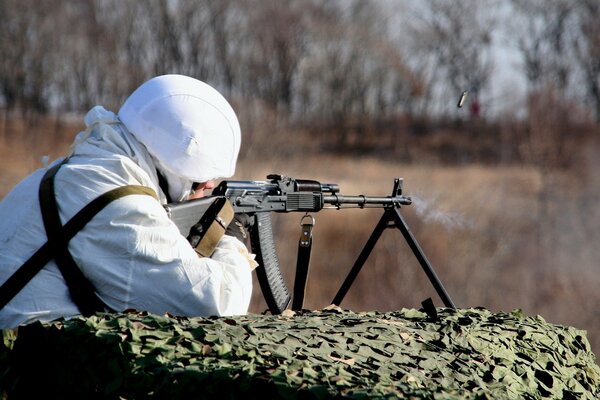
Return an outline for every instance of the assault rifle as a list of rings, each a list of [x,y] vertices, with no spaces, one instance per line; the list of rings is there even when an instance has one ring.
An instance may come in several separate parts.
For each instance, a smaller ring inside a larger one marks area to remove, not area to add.
[[[266,181],[250,181],[228,180],[223,181],[212,191],[212,195],[203,198],[165,205],[167,212],[182,234],[187,237],[191,229],[218,198],[226,198],[233,206],[235,213],[243,213],[252,216],[253,220],[249,228],[251,248],[259,265],[256,270],[258,281],[268,307],[273,314],[279,314],[290,305],[291,296],[282,276],[275,248],[271,224],[271,212],[287,213],[292,212],[313,213],[326,208],[339,209],[350,207],[368,208],[373,207],[382,208],[384,213],[333,300],[331,304],[340,305],[385,228],[395,227],[399,229],[445,306],[456,308],[408,227],[399,211],[401,206],[412,204],[411,198],[402,195],[402,180],[396,177],[391,195],[376,197],[360,195],[352,196],[340,195],[338,184],[324,184],[313,180],[295,179],[279,175],[269,175]],[[299,252],[294,289],[294,303],[291,309],[301,309],[308,268],[313,222],[302,223],[303,230],[299,246]],[[308,248],[308,255],[300,256],[304,248]]]

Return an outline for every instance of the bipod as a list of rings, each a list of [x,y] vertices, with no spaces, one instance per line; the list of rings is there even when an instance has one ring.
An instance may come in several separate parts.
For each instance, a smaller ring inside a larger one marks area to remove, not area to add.
[[[399,205],[386,208],[382,217],[376,226],[349,273],[334,298],[332,304],[339,306],[356,278],[385,229],[390,228],[396,228],[400,230],[410,248],[445,306],[451,308],[457,308],[454,304],[424,253],[406,223],[399,210]],[[400,185],[400,181],[396,179],[392,196],[398,195],[401,190]]]

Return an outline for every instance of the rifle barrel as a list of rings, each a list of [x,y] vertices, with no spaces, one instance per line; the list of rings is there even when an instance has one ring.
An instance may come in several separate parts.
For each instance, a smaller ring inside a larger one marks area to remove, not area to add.
[[[410,205],[412,201],[410,197],[402,196],[398,196],[390,197],[392,196],[382,197],[366,196],[362,195],[352,196],[339,195],[333,194],[335,195],[329,195],[323,196],[323,200],[324,204],[335,205],[333,206],[340,207],[345,204],[352,204],[361,207],[372,205],[380,205],[394,207],[405,205]]]

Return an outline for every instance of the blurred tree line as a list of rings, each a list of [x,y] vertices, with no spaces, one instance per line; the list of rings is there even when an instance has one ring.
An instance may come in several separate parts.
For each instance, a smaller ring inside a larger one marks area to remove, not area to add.
[[[549,162],[556,167],[571,162],[571,148],[600,120],[600,6],[596,0],[470,0],[466,1],[430,0],[415,2],[400,0],[153,0],[0,0],[0,102],[7,114],[19,109],[24,115],[81,112],[98,103],[115,110],[134,88],[153,75],[179,72],[207,81],[233,100],[251,138],[255,121],[273,121],[280,136],[295,130],[322,133],[311,136],[331,148],[362,151],[390,149],[394,157],[414,161],[423,157],[413,149],[423,148],[443,161],[509,162],[518,161]],[[512,87],[494,89],[494,72],[506,62],[498,48],[508,49],[520,59],[511,74],[523,76],[523,96],[511,96]],[[460,92],[470,90],[468,109],[459,114],[455,106]],[[430,139],[447,131],[463,133],[444,140]],[[263,134],[271,141],[273,134]]]

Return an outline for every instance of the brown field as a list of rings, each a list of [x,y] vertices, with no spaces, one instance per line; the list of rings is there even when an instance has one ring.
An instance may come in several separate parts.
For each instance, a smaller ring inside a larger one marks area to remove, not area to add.
[[[598,240],[600,215],[597,205],[600,189],[598,178],[592,173],[599,164],[596,149],[582,155],[586,171],[557,173],[551,176],[555,188],[552,198],[541,207],[540,194],[543,186],[541,171],[533,167],[468,165],[458,166],[403,164],[371,157],[362,158],[319,154],[309,156],[284,154],[281,158],[271,149],[255,152],[255,159],[245,155],[240,161],[236,179],[263,179],[269,172],[338,184],[344,194],[389,195],[395,177],[404,177],[404,193],[414,197],[414,204],[403,208],[402,213],[455,303],[460,307],[485,307],[495,311],[508,311],[518,307],[528,314],[539,314],[548,321],[586,329],[594,351],[600,349],[600,316],[597,289],[600,285]],[[420,302],[430,296],[437,306],[441,303],[398,232],[390,229],[383,236],[342,305],[353,310],[390,310],[405,307],[420,307]],[[380,210],[324,210],[316,214],[313,251],[305,304],[308,309],[321,308],[329,304],[379,218]],[[51,128],[38,132],[11,121],[0,128],[0,197],[4,196],[20,179],[40,166],[44,154],[53,159],[65,153],[79,126],[45,125]],[[279,257],[291,288],[302,214],[275,215],[274,222]],[[250,311],[261,312],[265,309],[258,286]]]

